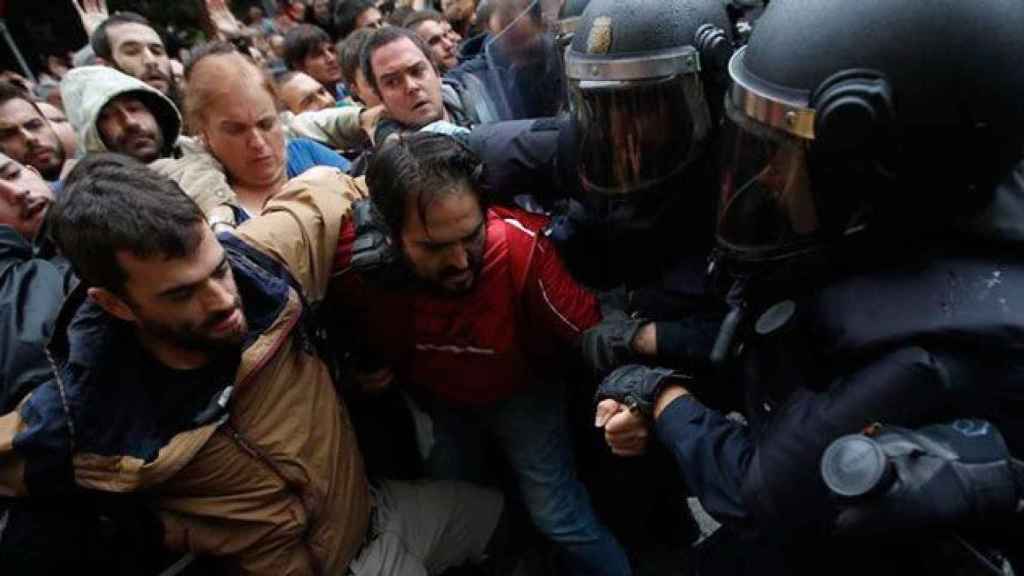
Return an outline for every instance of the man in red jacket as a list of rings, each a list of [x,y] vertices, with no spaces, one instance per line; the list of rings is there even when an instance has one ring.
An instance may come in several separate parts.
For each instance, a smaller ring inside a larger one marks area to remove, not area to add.
[[[335,270],[346,309],[340,316],[358,324],[346,332],[361,340],[363,361],[382,368],[370,379],[380,386],[394,380],[411,384],[433,418],[433,445],[427,465],[434,476],[479,480],[484,437],[495,440],[515,473],[522,498],[537,528],[560,546],[572,574],[630,575],[630,565],[621,546],[596,518],[583,485],[576,479],[565,415],[564,391],[557,377],[561,356],[577,347],[583,331],[601,321],[598,300],[573,280],[541,231],[546,220],[515,210],[488,206],[479,184],[483,168],[474,155],[453,139],[437,134],[415,133],[387,145],[373,158],[366,177],[372,200],[342,232]]]

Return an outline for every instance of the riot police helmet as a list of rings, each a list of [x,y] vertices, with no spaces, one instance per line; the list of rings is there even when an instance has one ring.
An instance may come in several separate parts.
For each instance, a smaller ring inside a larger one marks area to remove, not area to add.
[[[576,28],[581,17],[590,0],[566,0],[562,5],[558,14],[556,35],[558,40],[558,45],[563,50],[569,46],[573,40]]]
[[[772,0],[755,27],[748,44],[733,55],[728,70],[733,83],[726,98],[726,125],[723,131],[724,167],[718,202],[717,239],[719,250],[734,262],[762,263],[794,258],[854,238],[925,237],[991,201],[992,191],[1020,160],[1024,136],[1024,79],[1018,60],[1024,49],[1024,4],[1018,0],[858,0]]]
[[[617,198],[654,189],[683,171],[702,156],[713,134],[725,84],[726,66],[733,49],[731,24],[722,0],[592,0],[582,14],[566,58],[566,69],[578,135],[578,169],[583,188],[588,192]]]

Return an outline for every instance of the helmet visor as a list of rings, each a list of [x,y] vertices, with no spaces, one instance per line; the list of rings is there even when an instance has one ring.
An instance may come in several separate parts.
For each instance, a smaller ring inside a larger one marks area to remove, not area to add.
[[[701,155],[709,137],[710,119],[698,74],[681,74],[667,78],[639,81],[611,81],[571,80],[570,92],[579,132],[579,172],[586,190],[611,195],[628,194],[654,186],[677,173]]]
[[[783,255],[810,243],[820,228],[818,203],[811,186],[808,164],[808,149],[811,142],[763,125],[746,117],[727,101],[726,106],[727,120],[723,137],[723,152],[724,172],[722,177],[718,206],[717,235],[720,246],[733,253],[755,259],[769,258]]]

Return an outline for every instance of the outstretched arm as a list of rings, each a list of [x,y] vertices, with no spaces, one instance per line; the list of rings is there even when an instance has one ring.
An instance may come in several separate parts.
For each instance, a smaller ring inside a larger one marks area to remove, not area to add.
[[[109,16],[106,0],[70,0],[78,15],[88,38],[91,38],[95,31]]]
[[[226,40],[238,37],[242,34],[242,28],[238,21],[230,10],[226,0],[205,0],[205,7],[211,29],[209,32],[214,36],[221,40]]]
[[[305,291],[305,296],[314,303],[323,299],[333,266],[342,224],[349,215],[352,202],[366,195],[363,185],[335,168],[315,167],[289,181],[282,190],[268,201],[262,213],[246,222],[236,229],[236,235],[248,244],[273,257],[286,266]]]

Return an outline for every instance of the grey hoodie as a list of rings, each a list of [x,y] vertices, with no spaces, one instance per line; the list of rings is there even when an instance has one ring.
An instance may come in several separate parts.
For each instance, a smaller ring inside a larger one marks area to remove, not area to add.
[[[65,110],[78,138],[80,154],[108,151],[96,124],[102,108],[113,99],[123,94],[131,93],[142,101],[153,115],[161,129],[165,146],[164,155],[169,154],[177,142],[181,129],[182,120],[179,112],[171,100],[157,90],[137,79],[107,66],[87,66],[71,69],[60,83]]]

